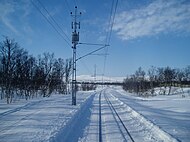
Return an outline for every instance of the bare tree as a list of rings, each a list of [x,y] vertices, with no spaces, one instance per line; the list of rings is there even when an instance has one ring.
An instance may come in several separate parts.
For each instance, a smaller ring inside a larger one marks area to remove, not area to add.
[[[186,81],[190,81],[190,65],[186,67],[184,71],[184,73]]]
[[[145,82],[144,84],[145,78],[145,73],[146,75],[145,70],[144,72],[140,66],[137,71],[136,70],[135,75],[137,80],[138,86],[138,92],[144,92],[145,90]]]
[[[165,86],[169,86],[168,96],[170,94],[173,81],[175,77],[175,70],[170,68],[171,67],[166,67],[164,70],[165,85],[166,84]]]
[[[14,39],[10,39],[7,37],[6,36],[4,41],[0,43],[0,49],[2,60],[2,66],[3,70],[2,71],[4,76],[3,77],[4,86],[6,94],[7,102],[7,103],[11,103],[12,101],[13,96],[12,89],[13,75],[15,64],[16,66],[15,60],[17,56],[19,48],[19,47],[18,43],[13,40]]]
[[[53,77],[51,85],[52,90],[56,90],[61,93],[64,93],[66,90],[65,84],[63,80],[65,72],[64,65],[65,64],[63,59],[59,58],[60,59],[55,60],[53,67],[53,71],[52,75]]]
[[[42,62],[41,65],[42,70],[43,68],[44,74],[44,85],[42,87],[43,96],[45,97],[47,95],[49,96],[52,91],[51,92],[50,87],[52,80],[52,75],[54,60],[55,62],[54,54],[46,53],[44,53],[43,56],[44,56],[41,61]]]
[[[151,94],[154,94],[154,89],[156,81],[157,75],[157,71],[156,67],[150,66],[152,67],[148,70],[148,74],[150,83]]]

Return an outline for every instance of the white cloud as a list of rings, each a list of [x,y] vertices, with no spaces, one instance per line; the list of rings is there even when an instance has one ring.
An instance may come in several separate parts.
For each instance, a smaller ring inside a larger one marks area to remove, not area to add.
[[[11,23],[11,21],[8,16],[10,16],[8,15],[15,12],[14,6],[12,4],[8,3],[0,3],[0,21],[2,21],[2,23],[6,25],[10,30],[11,28],[11,32],[12,30],[13,32],[18,34],[18,32],[15,28]]]
[[[27,17],[30,13],[30,1],[28,0],[23,0],[18,2],[14,1],[7,1],[5,0],[0,2],[0,25],[1,23],[3,24],[10,30],[16,34],[19,35],[18,27],[15,26],[15,21],[21,23],[22,25],[23,26],[19,25],[19,27],[25,27],[27,23],[25,23],[26,16]],[[25,28],[24,30],[26,30]]]
[[[116,15],[116,17],[113,29],[121,39],[126,40],[128,40],[146,36],[150,36],[155,35],[162,33],[167,33],[174,32],[172,33],[190,32],[190,3],[184,0],[172,0],[168,1],[164,0],[156,0],[151,3],[147,6],[139,9],[135,9],[130,11],[124,11]]]

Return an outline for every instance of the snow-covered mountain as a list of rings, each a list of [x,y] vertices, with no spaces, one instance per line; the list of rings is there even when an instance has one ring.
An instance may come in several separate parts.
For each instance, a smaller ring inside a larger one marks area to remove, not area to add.
[[[79,82],[83,81],[88,82],[94,81],[98,82],[102,82],[102,80],[105,82],[123,82],[124,77],[111,77],[103,76],[105,77],[100,76],[96,76],[96,77],[88,75],[80,75],[78,76],[77,77],[77,81],[81,81]]]

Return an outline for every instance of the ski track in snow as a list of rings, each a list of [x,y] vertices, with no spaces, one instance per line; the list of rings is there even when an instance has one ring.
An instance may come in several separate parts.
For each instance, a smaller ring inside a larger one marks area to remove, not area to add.
[[[8,109],[8,111],[3,111],[0,115],[0,141],[3,142],[11,142],[20,141],[24,142],[35,141],[49,141],[50,138],[58,133],[59,130],[66,125],[66,124],[72,117],[77,111],[80,107],[80,105],[90,96],[90,92],[88,95],[79,95],[77,102],[79,104],[76,106],[72,106],[71,103],[71,96],[69,95],[56,95],[52,97],[32,102],[26,103],[25,105],[17,107],[13,109]],[[4,108],[4,105],[0,107]]]
[[[29,102],[13,108],[8,107],[6,109],[0,111],[0,141],[5,142],[21,141],[26,142],[32,141],[69,142],[74,142],[78,141],[83,142],[110,141],[118,142],[125,141],[129,141],[142,142],[159,142],[163,141],[170,142],[177,142],[178,140],[161,128],[134,109],[131,105],[136,101],[129,103],[128,97],[121,93],[112,89],[107,89],[94,92],[80,93],[77,94],[77,106],[71,106],[71,95],[55,95],[49,98]],[[6,107],[1,104],[0,108],[6,108]],[[130,139],[129,133],[132,137]]]

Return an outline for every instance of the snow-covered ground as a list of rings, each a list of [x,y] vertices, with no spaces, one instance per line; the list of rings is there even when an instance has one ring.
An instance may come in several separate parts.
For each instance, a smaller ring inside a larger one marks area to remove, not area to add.
[[[101,130],[102,137],[102,141],[111,142],[131,141],[140,142],[152,142],[165,141],[169,141],[176,142],[177,140],[147,120],[142,116],[115,97],[111,94],[106,91],[102,93],[101,98],[101,105],[102,126]],[[91,115],[90,122],[90,123],[86,128],[83,139],[80,140],[82,141],[88,142],[91,141],[100,141],[99,135],[100,131],[98,131],[100,121],[98,112],[97,111],[98,103],[99,99],[99,95],[96,95],[95,104],[94,102],[95,105],[92,110],[93,115]],[[119,116],[118,118],[115,112],[116,111]],[[126,129],[122,126],[125,125]],[[115,111],[112,109],[115,108]],[[130,136],[127,134],[130,133]],[[132,139],[130,137],[131,135]],[[125,130],[128,129],[127,131]]]
[[[38,98],[26,101],[24,100],[17,101],[11,104],[5,104],[5,102],[0,101],[0,142],[41,141],[75,142],[78,141],[84,142],[108,141],[131,141],[126,128],[135,142],[176,141],[181,141],[188,142],[190,139],[190,96],[183,97],[180,93],[174,95],[166,96],[161,95],[147,98],[141,98],[131,94],[127,93],[120,88],[109,88],[102,90],[98,90],[95,92],[77,92],[77,106],[71,106],[71,95],[53,95],[48,98]],[[117,111],[118,117],[116,114]]]
[[[174,87],[173,94],[169,95],[159,95],[152,97],[144,98],[138,97],[133,94],[128,93],[120,89],[114,89],[117,91],[112,91],[111,93],[115,96],[119,98],[119,99],[127,104],[135,110],[144,116],[144,117],[152,122],[158,126],[162,129],[181,141],[188,142],[190,141],[190,95],[187,93],[190,89],[188,88],[184,89],[185,98],[181,93],[182,93],[180,88],[176,89]]]
[[[27,142],[31,141],[35,142],[42,141],[48,141],[57,134],[60,130],[62,128],[67,124],[68,124],[70,120],[82,106],[86,100],[89,100],[91,96],[91,93],[79,93],[77,97],[77,106],[71,106],[71,95],[54,95],[48,98],[40,98],[27,101],[25,100],[21,100],[17,102],[11,104],[7,104],[1,101],[0,106],[0,142]]]

